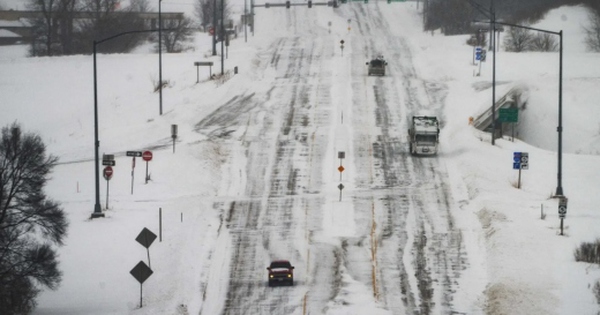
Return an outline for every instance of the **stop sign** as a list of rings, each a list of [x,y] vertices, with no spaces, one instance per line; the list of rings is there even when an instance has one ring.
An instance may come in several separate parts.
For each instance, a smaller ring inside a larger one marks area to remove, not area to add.
[[[151,151],[145,151],[142,153],[142,157],[144,161],[148,161],[152,160],[152,158],[153,156]]]
[[[210,27],[209,29],[209,33],[211,36],[214,35],[215,31],[214,33],[214,27]]]
[[[111,166],[106,166],[104,169],[104,177],[106,180],[110,180],[113,174],[113,170]]]

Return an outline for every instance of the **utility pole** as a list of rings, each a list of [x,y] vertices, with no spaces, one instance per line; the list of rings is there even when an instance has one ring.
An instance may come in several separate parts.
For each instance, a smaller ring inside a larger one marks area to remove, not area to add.
[[[217,55],[216,47],[216,43],[217,29],[217,0],[213,0],[213,32],[212,51],[212,55],[215,56]]]
[[[159,0],[159,24],[158,28],[159,34],[158,33],[159,39],[159,115],[162,115],[163,112],[162,107],[162,90],[163,86],[162,77],[162,36],[161,31],[162,27],[161,10],[161,1],[163,0]]]
[[[493,66],[492,99],[492,135],[491,144],[495,146],[496,124],[495,106],[496,94],[496,42],[495,37],[496,19],[494,3],[494,0],[492,0],[491,3],[490,14],[491,12],[491,33],[493,35],[489,38],[492,43],[493,59]]]
[[[221,19],[220,28],[221,50],[221,75],[224,75],[224,44],[226,33],[225,35],[224,22],[224,0],[221,0]]]

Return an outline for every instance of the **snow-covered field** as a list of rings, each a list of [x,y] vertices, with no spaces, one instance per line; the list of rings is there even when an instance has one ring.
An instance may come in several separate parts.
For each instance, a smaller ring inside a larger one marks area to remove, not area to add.
[[[564,235],[560,236],[556,199],[552,197],[557,187],[558,53],[507,53],[501,50],[497,55],[498,96],[512,85],[528,87],[527,107],[521,111],[518,140],[498,139],[493,147],[487,135],[473,129],[467,121],[491,106],[491,88],[479,89],[491,81],[491,52],[478,77],[473,75],[479,67],[472,65],[472,48],[465,45],[467,37],[422,33],[416,3],[376,3],[352,3],[334,10],[328,7],[293,7],[296,13],[273,9],[256,11],[256,31],[231,41],[224,67],[229,74],[225,80],[208,80],[208,68],[200,68],[200,83],[196,83],[195,61],[214,61],[213,73],[221,73],[221,56],[211,56],[209,36],[198,33],[192,52],[163,55],[163,76],[170,84],[163,92],[163,115],[159,115],[159,95],[153,92],[153,82],[158,81],[158,55],[144,52],[98,56],[98,88],[100,153],[115,154],[117,164],[109,186],[102,178],[100,203],[105,207],[107,186],[110,191],[105,219],[89,219],[94,207],[94,128],[92,56],[25,58],[26,47],[0,47],[0,126],[18,121],[24,129],[41,134],[49,152],[61,158],[46,189],[49,196],[61,202],[71,222],[66,245],[59,250],[63,280],[59,290],[42,292],[36,314],[225,314],[234,235],[222,236],[222,215],[214,204],[259,197],[245,194],[255,179],[244,177],[248,155],[240,140],[243,126],[257,124],[238,111],[240,118],[224,121],[210,133],[197,132],[204,118],[229,104],[239,95],[268,94],[274,84],[285,90],[281,70],[268,65],[276,41],[294,36],[302,46],[314,41],[321,47],[334,46],[333,53],[312,56],[332,67],[307,71],[306,80],[309,84],[330,77],[336,82],[329,91],[334,104],[330,114],[349,113],[356,70],[350,71],[351,60],[370,58],[360,35],[356,19],[381,19],[392,34],[407,39],[416,77],[447,90],[443,101],[440,166],[446,173],[455,204],[451,208],[456,227],[460,229],[468,263],[456,282],[453,310],[464,314],[596,314],[600,309],[591,289],[600,278],[599,266],[574,262],[573,251],[582,242],[591,242],[600,237],[598,208],[600,181],[600,89],[600,61],[598,54],[585,52],[581,27],[588,17],[583,7],[566,7],[552,11],[535,27],[564,32],[563,131],[562,187],[569,201]],[[322,175],[323,221],[317,250],[326,252],[341,239],[359,235],[361,214],[348,203],[336,204],[340,179],[335,153],[342,148],[350,152],[355,144],[348,139],[359,132],[333,126],[324,128],[331,137],[315,146],[325,146],[322,164],[326,170]],[[398,314],[374,294],[372,289],[349,275],[371,272],[370,267],[345,273],[341,287],[321,311],[328,314]],[[159,209],[162,209],[162,241],[157,240],[148,250],[153,274],[143,285],[143,307],[139,309],[141,285],[128,273],[140,260],[148,263],[148,253],[134,239],[144,227],[159,233]],[[344,198],[365,193],[358,190],[359,163],[349,155],[344,173]],[[521,189],[516,188],[518,172],[512,169],[513,152],[529,152],[530,167],[522,172]],[[151,180],[145,185],[145,163],[138,157],[135,169],[125,151],[153,150],[153,159],[148,165]],[[297,286],[307,294],[320,288],[310,287],[310,272],[297,269]],[[298,252],[305,251],[304,235],[292,235]],[[386,38],[374,34],[371,42],[385,50]],[[176,145],[172,146],[171,125],[177,123],[179,132]],[[229,314],[254,314],[255,310],[228,310]],[[267,275],[265,269],[256,270],[258,280]],[[273,136],[243,134],[244,139]],[[256,264],[266,266],[268,256]],[[248,285],[265,286],[261,280]],[[290,308],[298,300],[290,298]],[[293,314],[303,314],[300,306]],[[343,52],[339,40],[345,40]]]

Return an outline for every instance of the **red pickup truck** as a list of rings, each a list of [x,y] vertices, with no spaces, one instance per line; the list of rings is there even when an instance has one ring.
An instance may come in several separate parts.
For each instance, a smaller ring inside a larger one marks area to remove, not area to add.
[[[269,286],[273,286],[277,284],[284,284],[293,285],[294,279],[293,272],[294,268],[289,261],[285,260],[276,260],[272,261],[269,267],[267,267],[268,273],[268,282]]]

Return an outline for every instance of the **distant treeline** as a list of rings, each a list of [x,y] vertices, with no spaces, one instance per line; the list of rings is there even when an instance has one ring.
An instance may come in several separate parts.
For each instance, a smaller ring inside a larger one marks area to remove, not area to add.
[[[496,18],[511,23],[533,23],[543,18],[548,11],[566,5],[585,5],[600,15],[600,0],[594,0],[483,0],[424,0],[424,30],[427,31],[441,29],[443,33],[447,35],[472,33],[473,29],[471,21],[478,19],[481,20],[487,20],[489,16],[492,1],[493,1],[496,15]]]
[[[548,11],[567,5],[585,5],[594,10],[600,13],[600,1],[596,0],[529,0],[525,1],[521,0],[495,0],[498,16],[504,20],[518,23],[521,22],[536,22],[543,18]]]

